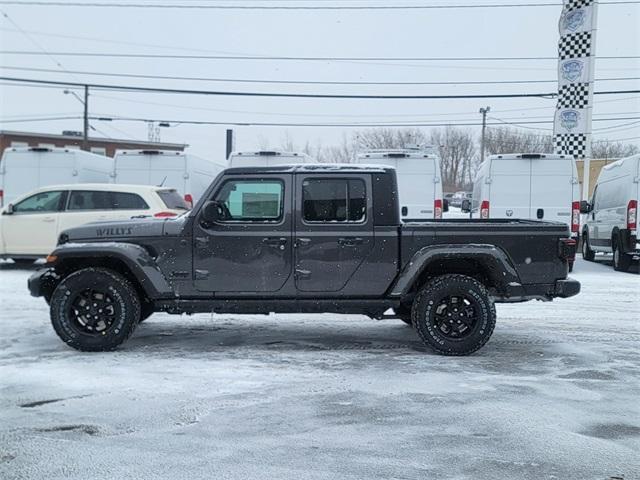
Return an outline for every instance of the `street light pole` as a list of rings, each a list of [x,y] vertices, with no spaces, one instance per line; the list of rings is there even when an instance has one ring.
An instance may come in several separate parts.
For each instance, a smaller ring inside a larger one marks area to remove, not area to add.
[[[488,112],[489,114],[490,110],[490,106],[485,107],[487,108],[480,108],[479,113],[483,114],[482,115],[482,122],[481,145],[481,164],[484,160],[485,154],[485,144],[486,122],[486,117]]]
[[[89,89],[88,85],[84,85],[84,123],[83,138],[83,142],[82,149],[85,151],[89,151],[88,131],[89,129],[88,107],[89,97]]]

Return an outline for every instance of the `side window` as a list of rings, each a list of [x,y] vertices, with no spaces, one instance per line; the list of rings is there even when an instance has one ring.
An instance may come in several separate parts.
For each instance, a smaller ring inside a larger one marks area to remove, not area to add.
[[[111,204],[109,192],[103,191],[71,191],[68,206],[68,210],[72,211],[85,210],[111,210]]]
[[[280,180],[264,179],[250,180],[230,180],[225,183],[217,195],[216,199],[223,207],[223,221],[260,222],[277,222],[282,218],[284,190],[284,184]]]
[[[364,182],[359,179],[305,179],[302,187],[303,215],[304,221],[309,223],[348,222],[355,223],[364,221],[366,214],[366,195]]]
[[[150,209],[148,205],[142,197],[136,194],[124,192],[111,192],[112,198],[112,208],[118,210],[143,210]]]
[[[50,191],[36,194],[29,197],[14,205],[14,213],[42,213],[59,211],[61,206],[63,195],[63,191]]]
[[[141,210],[150,208],[147,204],[139,195],[125,192],[91,191],[72,191],[69,199],[68,210],[72,211],[91,210]]]

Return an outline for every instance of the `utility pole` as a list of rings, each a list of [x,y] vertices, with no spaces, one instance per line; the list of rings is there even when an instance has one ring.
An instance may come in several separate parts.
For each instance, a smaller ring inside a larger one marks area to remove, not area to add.
[[[88,109],[89,89],[88,85],[84,85],[84,124],[83,137],[82,150],[89,151],[89,145],[88,136],[89,126]]]
[[[481,145],[481,164],[484,160],[485,154],[485,144],[486,122],[486,117],[487,115],[490,111],[490,106],[485,107],[487,108],[480,108],[479,113],[482,114],[482,122]]]

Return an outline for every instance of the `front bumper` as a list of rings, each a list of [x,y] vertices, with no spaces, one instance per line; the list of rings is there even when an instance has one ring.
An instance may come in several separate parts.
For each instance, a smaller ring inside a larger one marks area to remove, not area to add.
[[[59,277],[53,268],[45,268],[37,271],[28,278],[28,286],[31,296],[38,297],[43,297],[49,299],[59,280]]]

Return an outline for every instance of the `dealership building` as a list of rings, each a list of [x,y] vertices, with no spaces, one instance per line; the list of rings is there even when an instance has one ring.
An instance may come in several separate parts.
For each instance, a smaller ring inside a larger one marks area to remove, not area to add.
[[[81,149],[83,142],[82,132],[65,131],[60,134],[49,134],[29,132],[0,130],[0,153],[11,147],[28,147]],[[188,144],[182,144],[142,141],[119,139],[89,137],[87,145],[90,152],[111,157],[115,155],[116,150],[129,149],[138,149],[184,151]]]

